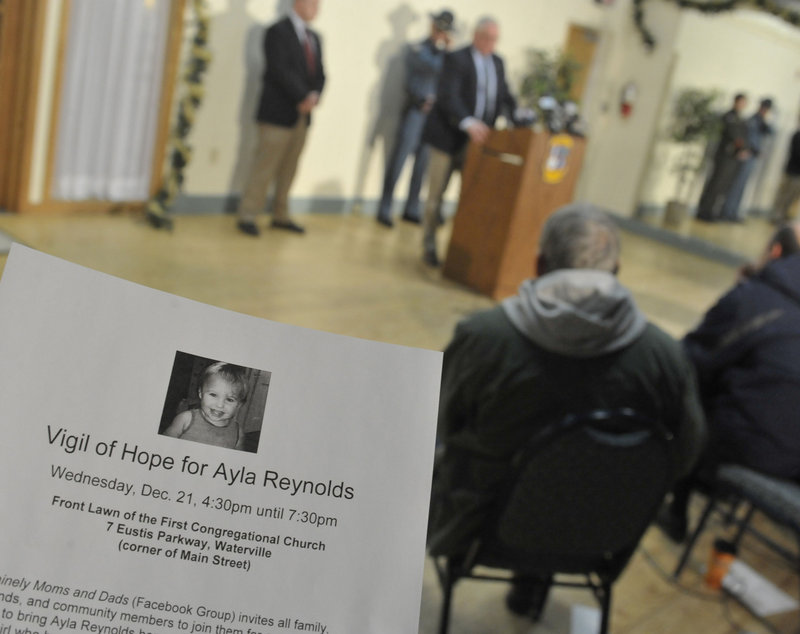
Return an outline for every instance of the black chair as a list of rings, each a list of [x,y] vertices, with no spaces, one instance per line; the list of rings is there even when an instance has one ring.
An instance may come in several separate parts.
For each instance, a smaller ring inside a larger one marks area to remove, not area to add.
[[[720,509],[720,504],[728,503],[727,522],[739,525],[731,544],[736,551],[745,533],[749,533],[789,561],[796,569],[800,569],[800,559],[796,553],[787,549],[751,526],[751,520],[755,512],[759,511],[773,522],[789,529],[800,544],[800,486],[795,482],[775,478],[742,466],[730,464],[723,464],[717,468],[714,478],[706,487],[708,500],[696,527],[689,538],[673,575],[676,580],[685,568],[695,544],[703,531],[712,512]],[[743,503],[749,507],[743,519],[736,519],[735,509]]]
[[[672,478],[670,433],[629,409],[622,409],[569,416],[538,434],[514,457],[514,470],[498,500],[491,524],[463,557],[434,557],[443,595],[439,634],[447,634],[454,586],[461,578],[510,581],[510,576],[475,573],[476,566],[509,570],[516,574],[551,580],[551,585],[588,588],[593,591],[602,608],[601,634],[608,632],[612,585],[624,568],[670,487]],[[562,580],[562,575],[580,575],[579,581]],[[532,618],[537,619],[546,599],[545,595]]]

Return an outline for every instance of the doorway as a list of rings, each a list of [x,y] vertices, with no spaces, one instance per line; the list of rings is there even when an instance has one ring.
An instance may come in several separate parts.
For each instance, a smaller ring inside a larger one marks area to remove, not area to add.
[[[93,0],[0,0],[0,208],[21,212],[36,211],[108,210],[123,205],[144,203],[160,186],[174,83],[184,30],[184,0],[126,0],[99,4]]]
[[[579,67],[575,70],[569,98],[577,103],[581,103],[584,96],[593,66],[594,59],[600,36],[599,32],[594,29],[570,23],[564,49],[565,56],[577,63]]]

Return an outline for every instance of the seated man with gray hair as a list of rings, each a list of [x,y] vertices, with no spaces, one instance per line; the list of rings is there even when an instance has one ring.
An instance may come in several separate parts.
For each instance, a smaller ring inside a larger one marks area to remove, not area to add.
[[[572,413],[629,407],[670,430],[675,435],[674,476],[687,473],[701,450],[706,430],[692,368],[678,343],[646,319],[618,278],[620,243],[614,222],[604,211],[587,204],[571,204],[552,213],[542,231],[537,262],[537,278],[524,281],[516,294],[494,308],[472,315],[459,323],[444,356],[437,438],[439,444],[432,493],[428,543],[430,555],[463,555],[485,525],[499,485],[509,473],[511,456],[539,429]],[[534,608],[532,594],[536,587],[521,580],[512,589],[506,604],[515,612],[525,614]]]

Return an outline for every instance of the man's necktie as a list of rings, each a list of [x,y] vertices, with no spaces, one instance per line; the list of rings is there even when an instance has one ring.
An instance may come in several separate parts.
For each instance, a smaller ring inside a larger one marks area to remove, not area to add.
[[[306,60],[307,67],[309,74],[313,76],[315,74],[315,70],[316,64],[313,50],[310,41],[308,30],[304,28],[304,35],[303,42]]]

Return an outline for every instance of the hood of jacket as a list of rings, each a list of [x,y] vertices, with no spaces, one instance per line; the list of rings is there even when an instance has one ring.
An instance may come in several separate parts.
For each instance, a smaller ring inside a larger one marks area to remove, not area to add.
[[[581,269],[556,270],[538,278],[524,281],[516,296],[504,300],[502,306],[509,319],[518,330],[537,345],[551,352],[567,356],[590,358],[619,350],[633,343],[643,332],[647,324],[646,318],[636,305],[629,291],[621,285],[615,275],[604,271]]]
[[[800,304],[800,253],[796,253],[788,257],[775,260],[769,263],[757,276],[762,282],[777,290],[796,303]]]

